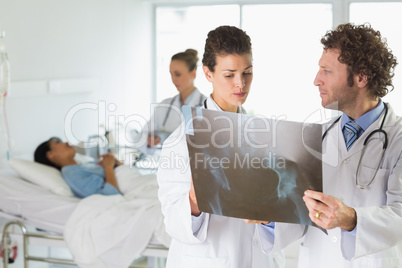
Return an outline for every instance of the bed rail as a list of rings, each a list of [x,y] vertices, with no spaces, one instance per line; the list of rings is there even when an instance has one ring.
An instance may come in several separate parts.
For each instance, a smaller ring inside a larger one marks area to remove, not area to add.
[[[12,221],[7,223],[4,227],[3,232],[2,239],[4,247],[3,246],[4,259],[3,257],[4,268],[8,268],[8,247],[6,246],[8,243],[7,239],[8,239],[7,233],[10,226],[15,225],[19,226],[22,232],[23,242],[24,264],[24,268],[28,268],[28,261],[40,261],[50,263],[70,265],[76,265],[74,261],[70,260],[51,258],[47,258],[30,256],[28,252],[28,248],[29,238],[33,237],[42,239],[55,240],[63,240],[62,236],[43,234],[33,233],[27,232],[27,230],[23,223],[19,221]]]

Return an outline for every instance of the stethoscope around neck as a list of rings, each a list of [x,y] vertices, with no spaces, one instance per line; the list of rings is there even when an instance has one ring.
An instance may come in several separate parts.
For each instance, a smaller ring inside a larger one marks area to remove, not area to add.
[[[169,118],[170,113],[172,109],[171,109],[175,100],[177,100],[175,99],[181,95],[177,95],[173,97],[169,105],[169,108],[167,113],[166,114],[163,122],[161,127],[163,130],[165,126],[168,118]],[[203,100],[203,96],[201,93],[200,96],[198,106],[202,106]]]
[[[383,119],[379,129],[377,129],[371,132],[365,139],[363,144],[363,148],[361,152],[360,157],[356,171],[356,186],[361,189],[369,189],[369,187],[372,183],[379,169],[384,157],[385,152],[388,146],[388,138],[387,133],[383,130],[383,126],[388,112],[388,107],[386,103],[384,103],[384,110],[385,110]],[[361,161],[366,149],[366,147],[371,137],[376,133],[384,134],[383,135],[385,139],[383,143],[383,146],[380,160],[377,165],[376,170],[373,176],[367,185],[363,185],[358,182],[358,176],[361,164]],[[329,131],[333,128],[340,119],[342,117],[338,117],[328,128],[324,133],[322,136],[322,141],[324,141],[324,139]]]

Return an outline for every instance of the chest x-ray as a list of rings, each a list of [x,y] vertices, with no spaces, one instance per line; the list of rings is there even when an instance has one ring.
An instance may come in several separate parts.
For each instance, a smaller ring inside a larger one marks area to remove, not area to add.
[[[184,107],[183,111],[186,121],[186,136],[193,181],[199,209],[204,212],[238,218],[303,224],[312,225],[306,206],[302,199],[305,190],[310,189],[322,192],[321,135],[321,124],[306,124],[219,111],[215,111],[198,108]]]

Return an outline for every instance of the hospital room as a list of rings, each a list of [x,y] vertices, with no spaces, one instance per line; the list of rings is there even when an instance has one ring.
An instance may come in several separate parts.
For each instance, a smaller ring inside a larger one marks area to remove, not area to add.
[[[402,267],[402,185],[402,145],[402,92],[402,0],[56,0],[0,0],[0,268],[64,268],[68,267],[97,268],[151,268],[212,267],[216,268],[377,267]]]

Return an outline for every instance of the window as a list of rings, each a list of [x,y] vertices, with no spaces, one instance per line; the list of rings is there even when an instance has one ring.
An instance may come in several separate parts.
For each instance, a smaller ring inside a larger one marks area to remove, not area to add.
[[[387,95],[384,100],[391,103],[397,114],[402,114],[402,34],[402,18],[398,15],[402,13],[402,1],[396,2],[353,2],[349,0],[322,0],[326,3],[291,3],[269,4],[270,0],[266,0],[267,4],[258,4],[183,6],[170,7],[161,5],[156,8],[156,102],[178,93],[170,80],[169,67],[171,55],[189,48],[194,48],[199,52],[200,66],[206,37],[208,32],[220,25],[234,25],[242,28],[250,35],[253,45],[254,78],[250,95],[244,106],[249,113],[263,115],[269,117],[273,116],[294,121],[315,121],[311,115],[322,108],[317,88],[312,84],[318,69],[318,61],[322,52],[321,37],[333,27],[333,23],[347,20],[348,13],[351,22],[358,23],[370,22],[373,27],[381,31],[382,35],[388,39],[389,46],[401,63],[396,69],[394,81],[395,90]],[[211,84],[205,79],[202,69],[198,67],[196,85],[206,96],[212,92]],[[342,13],[345,7],[349,8],[348,12]],[[328,115],[335,114],[328,112],[324,120],[328,119]]]
[[[218,5],[214,6],[195,6],[174,8],[170,7],[160,7],[156,9],[156,70],[156,98],[157,102],[177,94],[177,90],[173,84],[170,77],[169,68],[171,57],[176,53],[184,51],[188,48],[192,48],[198,51],[199,62],[197,70],[197,76],[195,84],[198,89],[207,96],[212,93],[212,88],[202,72],[201,63],[206,38],[209,31],[221,25],[231,25],[239,27],[240,19],[240,10],[238,5]]]
[[[321,108],[318,90],[312,83],[318,70],[318,62],[322,52],[321,38],[332,25],[332,4],[289,4],[287,5],[244,5],[243,10],[242,28],[250,35],[253,43],[254,75],[253,83],[250,95],[244,106],[248,112],[269,117],[273,116],[294,121],[305,121],[314,112]]]
[[[397,66],[395,70],[395,75],[393,80],[394,90],[386,95],[383,99],[385,102],[389,102],[394,110],[398,115],[402,115],[402,34],[402,17],[399,15],[402,14],[402,2],[377,3],[371,2],[373,3],[352,3],[350,6],[350,21],[357,24],[361,24],[367,22],[369,22],[373,28],[381,32],[382,36],[386,38],[389,47],[397,58],[399,64]]]

